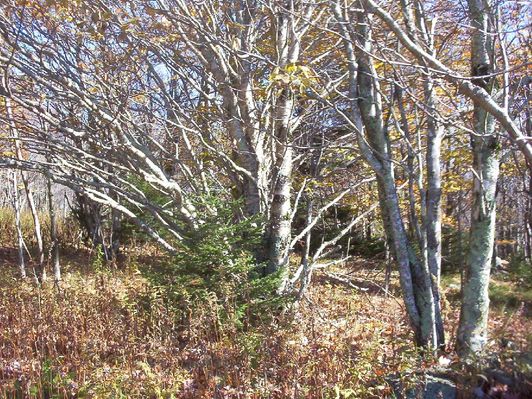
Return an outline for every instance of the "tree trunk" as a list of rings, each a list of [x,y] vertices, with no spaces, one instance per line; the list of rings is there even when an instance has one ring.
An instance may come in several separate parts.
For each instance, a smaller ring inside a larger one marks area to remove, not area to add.
[[[528,188],[526,184],[526,175],[523,181],[524,192],[528,193],[528,198],[526,199],[524,221],[524,237],[525,242],[524,246],[526,259],[532,260],[532,174],[529,170]]]
[[[301,298],[306,291],[310,283],[312,272],[312,263],[309,258],[310,253],[311,239],[311,230],[309,230],[305,236],[305,240],[301,262],[302,271],[301,274],[301,283],[300,288],[298,292],[298,298]],[[312,223],[313,217],[313,206],[314,200],[310,196],[313,194],[309,194],[309,197],[307,198],[306,215],[306,226],[308,226]]]
[[[42,236],[42,232],[39,215],[35,203],[32,191],[28,180],[26,176],[22,172],[22,178],[24,185],[28,201],[28,205],[33,219],[34,225],[34,233],[36,241],[38,253],[38,263],[36,273],[36,277],[40,282],[44,282],[47,278],[45,264],[45,255],[43,241]]]
[[[305,236],[305,242],[301,262],[302,272],[300,280],[301,282],[300,288],[298,294],[298,298],[302,297],[310,283],[312,274],[313,263],[310,256],[311,239],[312,230],[310,229]],[[317,179],[320,174],[321,169],[321,165],[320,165],[323,153],[324,135],[323,131],[316,136],[311,138],[311,150],[312,154],[310,158],[310,174],[313,179]],[[306,213],[305,222],[305,229],[313,223],[314,201],[314,193],[310,192],[307,195]],[[349,256],[349,244],[348,249],[346,256]]]
[[[434,301],[429,273],[418,260],[408,238],[401,216],[400,208],[393,173],[388,172],[383,181],[386,208],[388,214],[394,252],[400,275],[400,281],[404,299],[414,332],[416,343],[421,346],[436,347],[436,337],[435,314]]]
[[[426,211],[424,225],[426,237],[426,254],[428,266],[431,275],[432,289],[434,298],[436,322],[437,341],[438,347],[442,347],[445,343],[444,327],[441,312],[440,284],[441,270],[441,213],[441,167],[440,163],[441,157],[441,143],[443,135],[443,126],[437,124],[433,117],[429,116],[428,121],[427,151],[426,158],[427,176]],[[431,113],[436,112],[433,94],[432,81],[428,77],[425,86],[425,93],[427,104]]]
[[[499,147],[498,138],[494,131],[494,119],[475,103],[473,118],[475,134],[470,136],[473,155],[473,168],[474,176],[469,255],[462,285],[462,304],[457,339],[457,347],[459,354],[463,359],[468,360],[481,354],[487,342],[487,326],[489,306],[488,292],[495,231],[496,205],[496,188],[499,171]],[[491,90],[494,80],[481,76],[488,75],[493,69],[493,43],[489,35],[494,27],[490,22],[490,11],[488,3],[481,0],[468,0],[471,24],[473,29],[472,36],[471,54],[472,76],[479,77],[472,81],[487,90]]]
[[[21,223],[20,201],[18,191],[18,184],[17,173],[16,169],[13,173],[12,181],[13,183],[13,204],[15,212],[15,225],[17,233],[18,243],[18,250],[19,270],[21,278],[26,278],[26,271],[24,253],[24,247],[25,247]]]
[[[458,350],[461,356],[466,358],[472,355],[481,353],[487,342],[487,327],[489,304],[488,291],[494,240],[496,208],[495,188],[499,171],[498,150],[495,146],[495,138],[493,137],[485,142],[480,138],[473,138],[474,164],[474,170],[476,174],[473,190],[473,199],[471,221],[470,246],[462,289],[462,302],[460,322],[457,338],[458,342]]]
[[[37,209],[35,203],[29,180],[27,176],[24,172],[21,172],[21,176],[27,197],[30,210],[34,223],[34,233],[38,251],[38,264],[36,273],[34,273],[36,278],[41,281],[46,280],[46,273],[44,261],[45,261],[45,255],[42,237],[42,233],[40,221]],[[5,102],[6,112],[11,132],[15,140],[15,152],[18,160],[23,160],[22,148],[19,139],[18,141],[19,135],[18,130],[14,120],[12,107],[10,98],[6,97]]]
[[[273,193],[268,230],[268,265],[266,270],[267,274],[274,273],[287,265],[288,259],[287,248],[289,244],[291,232],[291,185],[293,161],[293,148],[290,142],[290,130],[289,123],[293,105],[292,93],[286,88],[281,95],[279,109],[277,116],[277,122],[279,125],[276,130],[276,135],[279,139],[277,155],[278,163],[274,184]]]
[[[115,260],[118,254],[119,254],[121,242],[120,238],[121,234],[121,213],[112,208],[111,215],[112,219],[110,239],[109,238],[110,244],[110,252]]]
[[[353,123],[357,128],[357,139],[362,155],[375,172],[377,177],[383,222],[388,235],[396,262],[398,266],[403,297],[416,343],[421,346],[436,347],[435,309],[430,276],[427,265],[416,258],[415,252],[408,238],[402,218],[388,139],[383,124],[379,79],[369,55],[371,51],[370,22],[368,13],[357,12],[356,31],[348,31],[346,27],[347,23],[342,14],[341,6],[337,3],[333,10],[342,27],[344,36],[353,40],[344,42],[349,63],[350,79],[350,95],[354,109],[353,114]]]
[[[51,248],[52,262],[52,267],[54,278],[54,282],[57,284],[61,279],[60,259],[59,250],[59,243],[57,233],[56,215],[54,205],[54,199],[52,189],[52,181],[48,176],[47,180],[48,202],[49,209],[50,225],[50,235],[52,244]]]
[[[435,309],[436,337],[437,347],[443,347],[445,342],[443,322],[441,312],[440,293],[441,253],[441,143],[443,136],[443,126],[437,122],[435,116],[438,111],[436,107],[436,96],[434,92],[434,82],[429,68],[425,68],[423,79],[424,100],[427,111],[427,129],[426,172],[427,186],[426,190],[422,187],[423,181],[421,171],[419,175],[419,187],[421,199],[421,213],[423,221],[423,233],[419,236],[420,249],[423,255],[423,260],[427,265],[430,275]],[[426,14],[423,8],[423,2],[416,0],[412,2],[400,1],[409,37],[416,42],[421,41],[434,57],[434,36],[436,20],[432,20],[431,28],[427,23]],[[402,120],[406,120],[405,112],[401,113]],[[399,105],[401,108],[401,99],[399,98]]]
[[[287,269],[289,258],[288,248],[290,241],[292,220],[291,213],[291,196],[293,161],[292,118],[295,102],[295,95],[291,87],[287,84],[281,91],[274,104],[273,119],[273,132],[276,142],[275,147],[276,169],[273,176],[272,202],[270,208],[270,215],[267,230],[267,243],[268,261],[266,269],[267,274],[275,273],[279,271],[283,274],[280,290],[283,290],[287,277]],[[293,5],[291,3],[289,12],[281,11],[277,17],[277,45],[278,67],[284,68],[297,62],[299,55],[299,38],[296,34],[296,28],[293,13]]]

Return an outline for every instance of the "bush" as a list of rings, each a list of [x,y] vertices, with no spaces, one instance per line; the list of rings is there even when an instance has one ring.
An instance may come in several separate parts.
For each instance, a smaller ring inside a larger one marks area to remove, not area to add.
[[[469,238],[468,231],[462,231],[451,226],[443,224],[442,229],[442,273],[458,273],[463,267],[467,258],[469,247]]]
[[[509,268],[508,268],[512,279],[521,286],[528,289],[532,287],[532,263],[527,259],[523,253],[517,253],[512,256],[510,260]]]
[[[262,238],[261,220],[257,218],[246,218],[235,220],[235,215],[240,204],[236,202],[227,202],[216,198],[211,197],[198,199],[195,205],[199,212],[208,207],[216,215],[209,218],[198,228],[188,233],[184,241],[180,243],[178,253],[162,265],[154,266],[144,270],[148,278],[163,291],[168,304],[181,312],[188,313],[200,303],[210,303],[217,324],[241,328],[250,320],[249,316],[263,314],[258,308],[275,304],[280,300],[275,295],[275,289],[278,285],[278,275],[263,277],[264,266],[256,262],[256,250],[260,247]]]

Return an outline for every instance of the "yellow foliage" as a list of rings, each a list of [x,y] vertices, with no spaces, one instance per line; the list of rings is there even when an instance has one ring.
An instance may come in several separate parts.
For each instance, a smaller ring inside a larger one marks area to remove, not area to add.
[[[310,67],[303,65],[299,65],[295,63],[291,63],[283,68],[276,67],[271,74],[269,78],[271,85],[269,86],[285,87],[289,87],[293,89],[298,89],[302,94],[306,89],[311,88],[316,85],[318,81],[317,76]]]

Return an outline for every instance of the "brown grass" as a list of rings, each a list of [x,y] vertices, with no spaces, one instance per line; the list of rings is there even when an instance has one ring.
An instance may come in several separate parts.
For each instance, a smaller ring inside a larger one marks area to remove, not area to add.
[[[15,278],[15,267],[11,266],[13,273],[2,272],[0,284],[0,391],[6,397],[177,398],[383,398],[392,392],[385,376],[400,375],[404,385],[414,384],[420,373],[435,365],[436,359],[418,354],[413,346],[400,299],[386,298],[377,291],[364,292],[333,284],[320,275],[297,309],[271,312],[248,320],[244,328],[234,323],[221,322],[220,307],[214,303],[191,303],[185,310],[168,307],[157,288],[150,285],[131,263],[130,269],[95,273],[80,258],[70,259],[60,290],[50,284],[40,288],[29,282],[21,282]],[[491,326],[494,351],[504,337],[511,340],[515,351],[526,351],[532,324],[518,308],[510,313],[492,312]],[[374,270],[360,262],[341,271],[380,281],[382,274],[375,276]],[[446,310],[448,331],[454,331],[457,317],[457,306],[447,303]],[[451,351],[447,356],[455,361]]]

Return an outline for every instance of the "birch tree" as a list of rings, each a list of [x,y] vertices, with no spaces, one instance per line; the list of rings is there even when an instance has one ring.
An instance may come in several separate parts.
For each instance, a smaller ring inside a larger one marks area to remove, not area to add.
[[[496,129],[494,117],[481,107],[476,104],[473,113],[473,122],[474,132],[471,136],[471,147],[473,154],[473,163],[472,168],[474,176],[470,239],[470,248],[462,285],[462,301],[460,321],[457,337],[458,350],[463,358],[481,354],[487,343],[487,331],[489,304],[488,292],[494,242],[496,211],[496,190],[499,171],[499,159],[500,153],[499,134]],[[468,8],[471,25],[471,68],[472,82],[487,92],[492,94],[497,88],[495,77],[488,77],[495,69],[495,5],[488,1],[469,0]],[[505,112],[508,105],[504,104]]]
[[[531,146],[529,140],[509,114],[507,100],[500,106],[494,93],[494,46],[495,29],[494,25],[495,5],[487,2],[469,2],[469,15],[472,27],[471,36],[472,47],[471,62],[472,78],[464,77],[446,65],[410,37],[407,29],[402,28],[383,7],[372,0],[366,0],[366,11],[376,14],[396,36],[401,43],[418,61],[421,66],[428,65],[434,73],[442,79],[457,86],[460,93],[474,102],[473,121],[474,128],[470,130],[474,163],[472,168],[474,176],[474,201],[471,228],[471,246],[464,285],[461,323],[458,341],[461,354],[465,359],[472,353],[480,353],[485,345],[486,337],[488,302],[489,266],[493,250],[493,231],[495,220],[495,191],[498,172],[498,153],[497,136],[494,123],[497,121],[528,161],[532,160]],[[509,73],[506,64],[502,75]]]
[[[107,259],[112,259],[120,245],[121,221],[132,222],[172,256],[216,215],[208,199],[217,196],[227,202],[242,201],[234,212],[234,219],[259,218],[263,241],[255,250],[256,265],[264,275],[280,276],[279,292],[303,294],[320,259],[350,252],[340,242],[361,221],[380,208],[383,236],[399,269],[401,291],[417,344],[434,349],[445,344],[439,290],[441,268],[442,140],[447,135],[456,145],[466,133],[471,136],[473,161],[471,177],[475,194],[471,229],[472,245],[464,294],[474,292],[467,286],[482,277],[482,294],[465,297],[460,334],[467,347],[483,346],[489,249],[492,245],[498,142],[511,143],[525,160],[532,161],[532,150],[525,126],[509,105],[508,65],[496,70],[494,39],[502,30],[496,28],[493,3],[468,2],[472,29],[467,31],[457,22],[464,12],[430,2],[357,0],[353,1],[241,0],[235,2],[170,0],[130,1],[24,2],[5,0],[0,6],[0,94],[7,104],[0,117],[11,133],[2,142],[17,145],[20,151],[0,158],[0,167],[42,174],[48,183],[50,216],[54,216],[51,183],[70,187],[77,199],[80,214],[95,245],[102,245]],[[329,212],[356,200],[370,186],[377,194],[341,222],[335,220],[334,233],[313,247],[314,230]],[[472,74],[466,71],[459,39],[472,37]],[[301,245],[301,262],[291,270],[290,256]],[[461,214],[459,230],[470,221]],[[497,85],[503,79],[502,94]],[[327,265],[340,262],[335,257]]]
[[[115,2],[48,5],[37,3],[22,9],[13,2],[6,3],[0,25],[3,41],[0,58],[4,70],[14,70],[1,89],[1,93],[26,112],[23,119],[25,145],[33,152],[50,156],[50,162],[4,161],[4,165],[43,173],[55,182],[71,187],[85,207],[108,207],[130,219],[170,253],[175,252],[181,240],[204,222],[202,212],[213,212],[205,202],[198,211],[197,198],[214,194],[244,199],[241,217],[261,216],[263,220],[264,243],[257,251],[257,264],[263,264],[265,274],[278,273],[287,281],[289,255],[297,242],[291,236],[298,196],[292,194],[294,165],[301,165],[309,155],[296,143],[306,134],[299,129],[306,116],[324,106],[305,93],[313,86],[334,87],[336,83],[332,78],[319,81],[309,64],[328,59],[331,49],[321,45],[320,38],[310,22],[325,17],[325,7],[298,1],[245,1],[235,3],[233,7],[217,2],[130,2],[128,9]],[[335,246],[338,240],[333,240],[321,249],[316,259],[325,255],[327,246]],[[168,201],[155,201],[146,194],[147,189]],[[98,217],[98,211],[85,213]],[[338,193],[338,202],[346,193]]]
[[[15,226],[17,234],[17,244],[18,264],[20,276],[24,279],[27,275],[25,258],[24,254],[25,248],[24,238],[21,223],[21,219],[20,202],[18,190],[19,190],[18,183],[17,172],[15,169],[12,173],[12,196],[13,206],[15,213]]]
[[[436,303],[440,298],[432,290],[438,290],[437,283],[433,286],[428,264],[418,257],[406,230],[402,217],[395,176],[392,150],[383,115],[383,103],[381,97],[380,79],[373,64],[371,36],[372,16],[365,13],[360,2],[354,13],[337,2],[332,7],[342,36],[349,65],[349,96],[352,102],[352,113],[348,121],[356,132],[358,145],[365,159],[375,172],[378,183],[381,213],[387,235],[390,239],[395,259],[398,265],[403,296],[410,322],[415,335],[416,342],[420,345],[435,348],[443,343],[443,328],[439,307]],[[424,244],[420,242],[420,246],[424,251]]]
[[[21,176],[30,211],[32,216],[35,240],[37,245],[38,257],[38,261],[37,270],[34,269],[34,277],[41,281],[46,280],[45,257],[45,252],[39,213],[35,202],[32,187],[31,189],[29,178],[25,172],[21,172]],[[10,129],[11,134],[14,140],[14,146],[17,159],[22,160],[23,158],[22,145],[19,140],[19,132],[14,119],[12,104],[10,98],[5,98],[5,110]],[[17,202],[18,198],[14,201]]]

